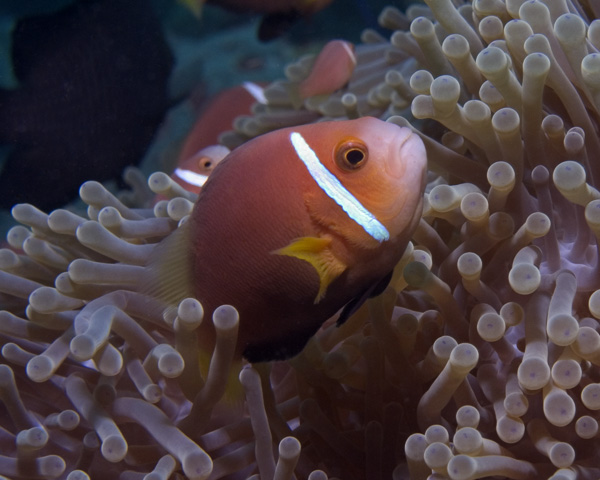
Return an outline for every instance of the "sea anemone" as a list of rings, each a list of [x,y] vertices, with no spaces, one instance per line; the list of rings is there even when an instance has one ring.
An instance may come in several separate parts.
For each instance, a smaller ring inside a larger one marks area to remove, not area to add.
[[[0,475],[17,478],[116,478],[127,479],[210,478],[327,479],[527,478],[586,479],[599,478],[600,342],[600,280],[598,240],[600,236],[600,143],[597,130],[600,118],[600,9],[593,1],[479,0],[456,7],[450,0],[429,0],[402,13],[391,6],[380,15],[381,26],[394,30],[389,39],[369,30],[355,49],[357,64],[347,85],[341,90],[297,101],[293,92],[310,71],[312,58],[304,58],[286,69],[287,79],[266,88],[267,105],[257,105],[252,116],[239,119],[222,141],[231,147],[272,129],[322,120],[375,116],[415,129],[427,146],[430,172],[422,220],[386,291],[365,303],[343,326],[328,321],[300,354],[289,361],[244,366],[238,374],[245,401],[243,407],[228,398],[226,383],[236,384],[232,361],[239,316],[233,306],[221,306],[209,320],[196,300],[187,298],[174,311],[134,288],[155,245],[188,216],[195,198],[161,173],[149,178],[151,190],[168,198],[153,209],[128,207],[95,181],[80,188],[88,216],[57,210],[48,215],[27,204],[14,207],[13,216],[25,226],[12,228],[7,238],[11,248],[0,251],[0,326],[4,364],[0,365],[1,437]],[[213,321],[218,335],[214,352],[200,351],[194,331],[202,321]],[[198,358],[210,356],[209,369],[200,372]]]

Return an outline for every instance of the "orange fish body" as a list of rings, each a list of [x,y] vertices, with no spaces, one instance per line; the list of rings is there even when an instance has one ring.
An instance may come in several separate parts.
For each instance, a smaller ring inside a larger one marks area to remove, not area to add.
[[[328,122],[283,129],[255,138],[235,150],[223,160],[210,176],[181,235],[191,255],[189,277],[193,292],[209,315],[220,304],[232,304],[240,313],[238,352],[252,362],[287,358],[297,354],[326,319],[387,276],[401,257],[420,217],[426,162],[425,150],[420,139],[408,129],[368,117],[352,121]],[[211,323],[205,320],[201,337],[208,344],[214,341]]]
[[[237,116],[250,114],[251,108],[253,104],[264,100],[256,97],[261,94],[262,86],[249,82],[219,92],[211,101],[201,113],[184,141],[179,157],[178,164],[195,155],[200,150],[208,146],[217,144],[221,133],[232,129],[232,124]]]
[[[356,58],[354,54],[354,46],[349,42],[341,40],[332,40],[325,45],[317,57],[308,76],[299,85],[298,89],[301,98],[305,98],[317,95],[330,94],[341,88],[348,83],[356,65]]]

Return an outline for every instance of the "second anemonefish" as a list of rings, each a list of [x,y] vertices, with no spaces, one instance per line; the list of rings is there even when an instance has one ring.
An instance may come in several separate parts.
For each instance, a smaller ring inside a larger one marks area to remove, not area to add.
[[[179,154],[176,167],[170,177],[188,191],[198,194],[211,172],[222,159],[230,152],[228,148],[217,144],[220,134],[232,128],[233,121],[240,115],[249,114],[253,103],[266,103],[262,86],[252,82],[244,82],[243,84],[222,91],[204,108],[184,141]],[[159,195],[158,199],[163,199]]]
[[[318,95],[330,94],[341,88],[348,83],[353,72],[357,62],[354,52],[354,46],[349,42],[342,40],[332,40],[325,45],[316,58],[309,74],[298,86],[299,95],[303,99],[313,96]]]
[[[193,193],[198,194],[211,173],[214,169],[230,152],[228,148],[221,145],[212,145],[202,149],[178,164],[170,177],[186,190]]]
[[[299,353],[321,324],[344,306],[357,304],[385,287],[420,218],[426,169],[426,153],[421,139],[409,129],[366,116],[358,120],[319,123],[278,130],[258,137],[233,150],[214,170],[202,190],[189,220],[157,247],[149,265],[148,288],[174,305],[187,296],[194,296],[201,302],[208,316],[221,304],[232,304],[240,313],[240,323],[237,352],[252,362],[289,358]],[[208,350],[214,342],[214,328],[209,320],[200,326],[199,339]]]

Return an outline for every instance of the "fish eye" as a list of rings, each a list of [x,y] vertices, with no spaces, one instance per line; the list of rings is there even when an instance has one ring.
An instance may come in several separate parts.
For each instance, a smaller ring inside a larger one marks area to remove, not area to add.
[[[204,169],[210,169],[212,165],[212,163],[211,159],[206,157],[202,157],[199,161],[199,168]]]
[[[355,170],[361,168],[366,163],[368,156],[368,151],[366,146],[360,142],[353,141],[347,142],[338,147],[336,154],[336,163],[342,168],[346,170]]]

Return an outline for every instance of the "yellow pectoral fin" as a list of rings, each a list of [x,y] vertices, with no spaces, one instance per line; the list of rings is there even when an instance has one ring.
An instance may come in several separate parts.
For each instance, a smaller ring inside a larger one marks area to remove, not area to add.
[[[337,258],[333,253],[330,247],[331,243],[331,239],[326,237],[302,237],[295,240],[287,246],[271,253],[281,255],[292,256],[306,261],[312,265],[318,273],[320,281],[319,290],[315,299],[314,303],[318,303],[323,298],[330,283],[334,280],[346,269],[346,265]]]

